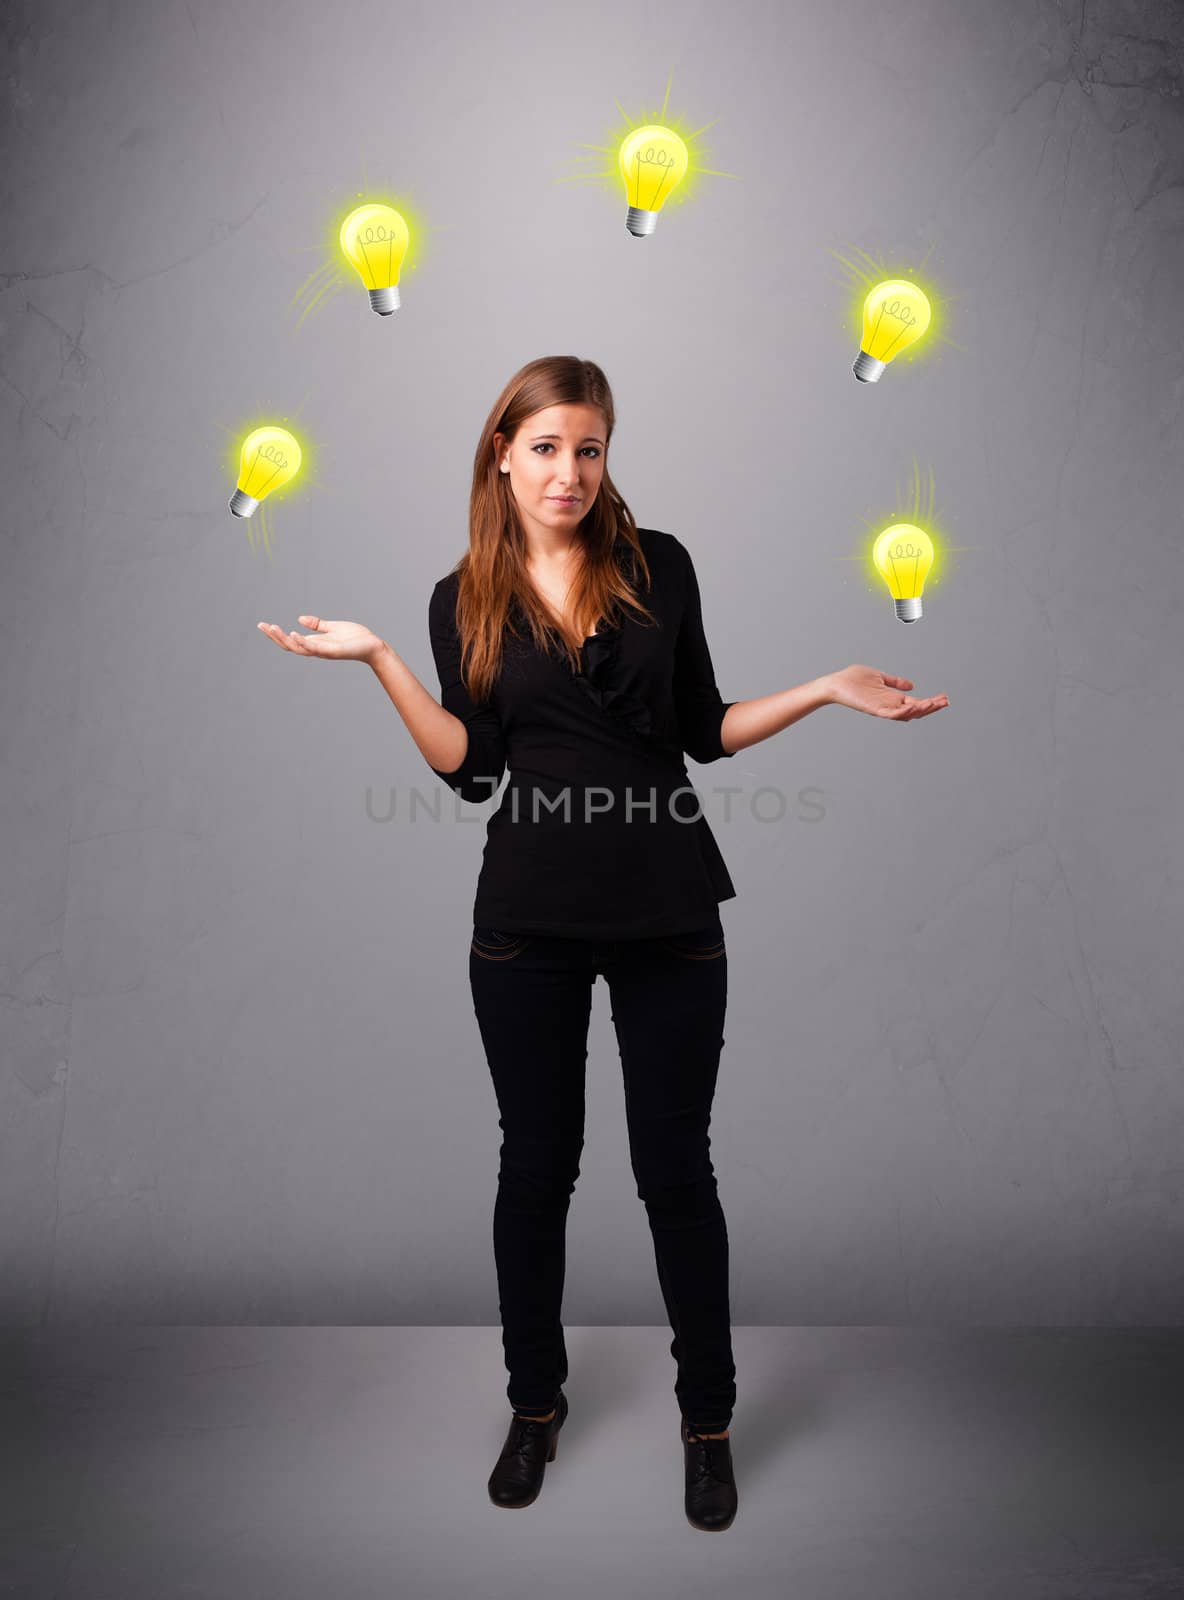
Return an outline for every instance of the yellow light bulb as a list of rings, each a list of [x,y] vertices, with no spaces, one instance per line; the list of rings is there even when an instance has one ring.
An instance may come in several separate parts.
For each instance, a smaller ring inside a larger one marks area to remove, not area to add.
[[[386,204],[368,203],[353,210],[342,223],[339,234],[340,247],[368,290],[371,307],[378,314],[389,315],[402,304],[398,287],[400,271],[409,243],[409,232],[405,221],[399,212]]]
[[[641,237],[653,233],[661,207],[685,176],[689,166],[688,150],[681,137],[670,128],[660,125],[646,125],[630,133],[620,145],[618,155],[620,174],[625,184],[628,207],[626,227],[633,236]]]
[[[887,584],[895,605],[896,617],[903,622],[910,623],[921,619],[923,585],[932,565],[935,553],[932,541],[924,530],[914,524],[902,522],[893,524],[883,530],[876,539],[872,554],[877,569]]]
[[[285,429],[275,426],[265,426],[251,432],[243,442],[240,455],[240,469],[236,490],[229,503],[232,513],[240,517],[250,517],[263,499],[292,479],[299,470],[302,459],[301,447],[293,435]]]
[[[862,339],[860,352],[853,364],[853,372],[861,382],[876,382],[889,362],[923,336],[930,324],[931,312],[929,300],[917,284],[909,280],[886,280],[874,286],[865,299],[862,317]]]

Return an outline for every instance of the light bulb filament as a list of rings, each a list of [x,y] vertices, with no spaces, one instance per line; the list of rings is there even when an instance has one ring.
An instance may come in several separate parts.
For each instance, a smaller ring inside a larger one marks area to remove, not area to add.
[[[262,499],[276,474],[283,471],[288,465],[287,457],[281,454],[276,444],[266,444],[257,449],[255,459],[245,475],[249,478],[255,471],[257,464],[261,460],[272,464],[273,470],[264,482],[258,485],[255,491],[255,499]]]
[[[646,148],[644,154],[639,152],[637,159],[651,165],[670,166],[675,165],[675,157],[671,154],[662,152],[651,145]]]
[[[668,156],[650,146],[644,153],[638,152],[636,157],[639,194],[642,178],[641,165],[666,169],[658,182],[658,187],[649,198],[648,209],[657,210],[662,190],[677,165],[676,158],[672,155]]]
[[[906,583],[914,582],[916,577],[916,565],[922,553],[918,550],[914,551],[911,545],[906,552],[898,545],[894,550],[889,553],[889,560],[892,566],[893,574],[904,588]],[[908,559],[914,563],[914,569],[911,579],[902,578],[897,572],[897,560]]]
[[[357,246],[363,255],[368,269],[374,277],[378,277],[378,270],[371,263],[366,248],[367,244],[373,245],[384,242],[388,243],[388,255],[387,274],[391,273],[392,259],[396,236],[393,231],[388,231],[380,224],[377,231],[372,224],[366,228],[364,235],[360,230],[356,238]]]
[[[872,336],[873,341],[877,339],[882,321],[885,316],[893,317],[900,322],[901,326],[896,336],[887,346],[881,347],[877,344],[876,348],[879,352],[879,359],[886,362],[890,357],[894,346],[905,334],[917,324],[920,319],[898,300],[881,304]]]

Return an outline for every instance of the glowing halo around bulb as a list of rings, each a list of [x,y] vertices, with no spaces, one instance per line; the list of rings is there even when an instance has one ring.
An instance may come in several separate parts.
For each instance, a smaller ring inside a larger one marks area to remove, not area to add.
[[[918,285],[910,280],[890,279],[876,284],[866,297],[863,308],[861,349],[851,368],[858,380],[865,382],[877,382],[888,363],[923,336],[932,320],[930,302]]]
[[[912,523],[898,522],[884,529],[876,539],[872,554],[877,569],[887,585],[895,604],[895,613],[900,622],[909,623],[921,619],[923,586],[934,560],[935,550],[931,539],[923,529]]]
[[[686,144],[676,132],[663,125],[649,124],[632,131],[622,142],[617,153],[620,175],[625,184],[628,209],[625,226],[634,237],[643,237],[654,232],[659,212],[685,176],[689,167],[689,156]]]
[[[399,308],[401,301],[398,285],[401,267],[409,244],[409,232],[404,218],[391,206],[380,203],[368,203],[354,209],[344,220],[339,231],[340,247],[368,290],[371,308],[380,315],[389,315]]]
[[[229,502],[229,508],[234,515],[245,518],[252,516],[260,503],[273,492],[290,481],[300,469],[302,458],[301,447],[293,435],[279,426],[264,426],[253,431],[244,439],[240,454],[240,468],[236,489]]]

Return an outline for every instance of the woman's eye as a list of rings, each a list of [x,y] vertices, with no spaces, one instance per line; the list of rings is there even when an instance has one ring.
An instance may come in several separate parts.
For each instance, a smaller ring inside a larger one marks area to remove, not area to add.
[[[536,445],[531,448],[536,452],[543,449],[553,448],[549,443],[543,442]],[[599,457],[600,452],[597,447],[589,446],[582,448],[591,452],[594,458]]]

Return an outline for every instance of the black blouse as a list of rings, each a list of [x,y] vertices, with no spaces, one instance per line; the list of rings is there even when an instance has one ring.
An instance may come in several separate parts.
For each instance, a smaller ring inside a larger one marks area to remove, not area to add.
[[[473,911],[474,924],[507,932],[621,940],[691,931],[713,921],[720,901],[736,896],[732,881],[687,775],[683,752],[702,764],[723,758],[719,729],[729,704],[720,698],[704,633],[697,580],[689,553],[675,535],[638,528],[653,585],[646,591],[627,541],[618,539],[618,554],[639,598],[659,621],[656,627],[627,608],[616,627],[601,627],[581,647],[582,672],[573,674],[568,660],[534,645],[520,608],[516,611],[524,638],[504,634],[502,666],[487,705],[475,706],[460,677],[461,652],[455,612],[459,580],[455,571],[436,583],[429,606],[429,632],[445,708],[465,723],[469,740],[464,762],[452,773],[431,769],[466,801],[489,800],[509,767],[510,777],[496,811],[490,816]]]

